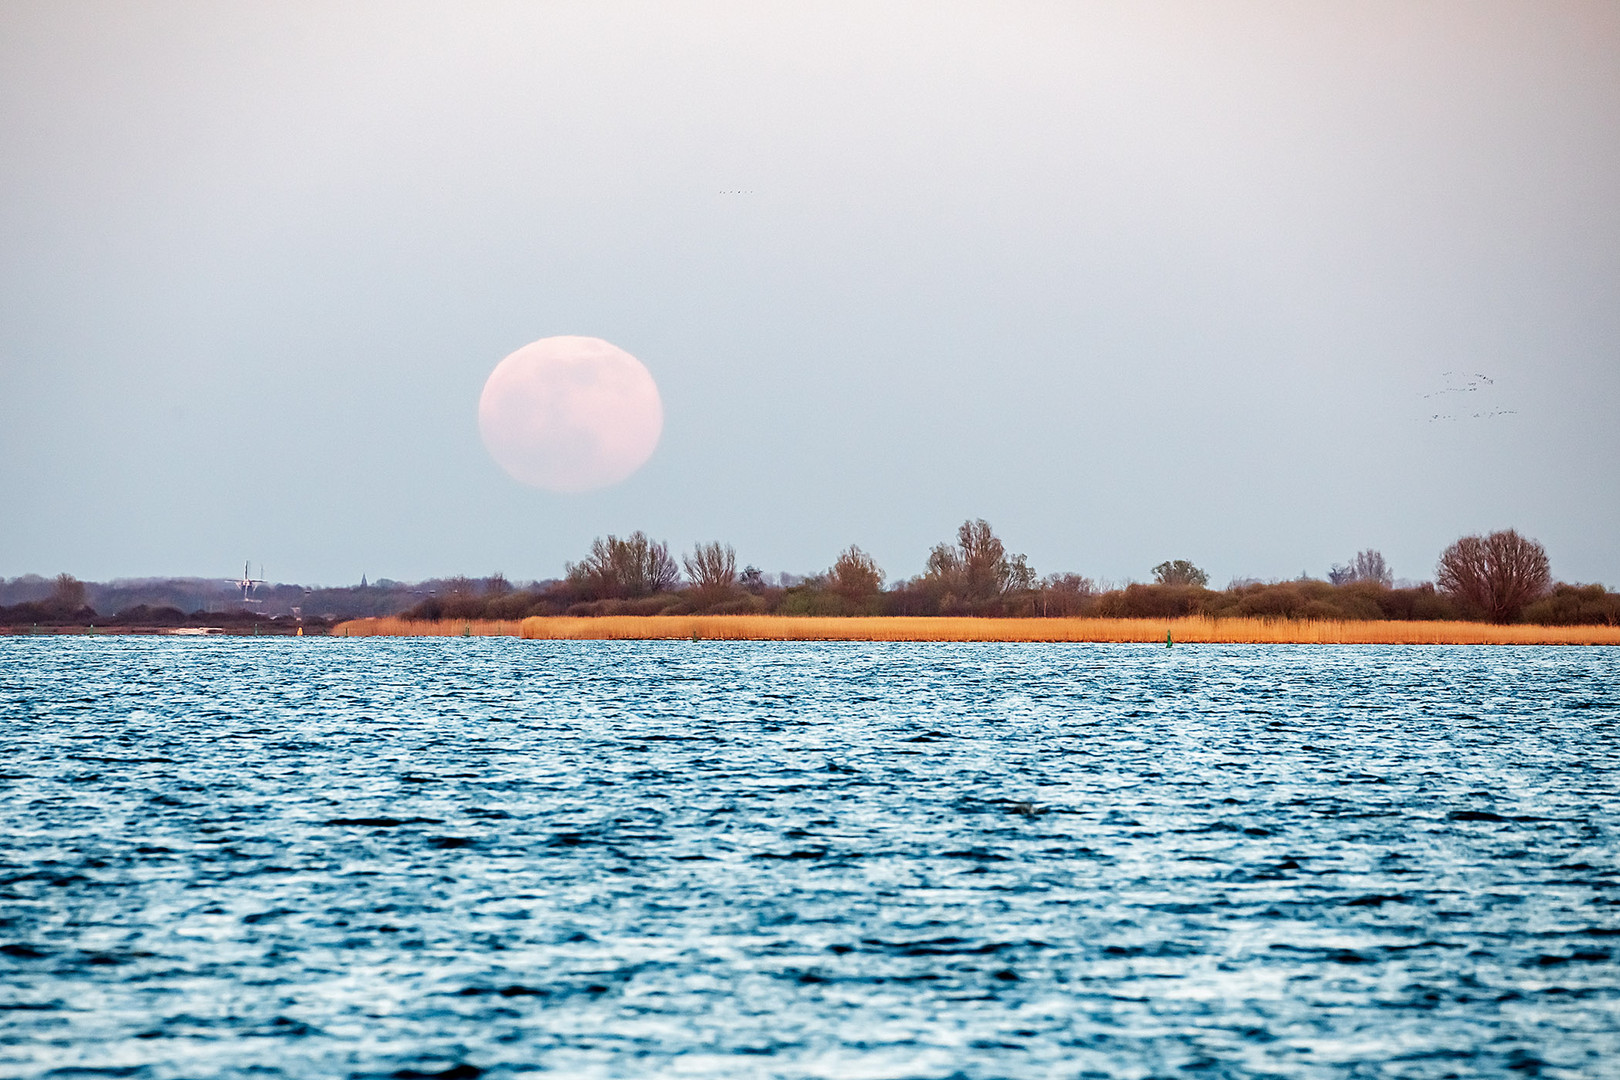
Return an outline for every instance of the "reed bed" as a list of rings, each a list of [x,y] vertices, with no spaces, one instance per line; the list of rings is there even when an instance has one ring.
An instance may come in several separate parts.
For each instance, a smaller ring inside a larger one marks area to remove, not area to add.
[[[1164,642],[1167,636],[1176,643],[1473,644],[1620,645],[1620,627],[1591,626],[1557,627],[1460,622],[1394,621],[1309,621],[1244,618],[1219,619],[1197,616],[1169,619],[889,617],[806,617],[759,615],[696,615],[674,616],[531,617],[520,621],[365,619],[339,624],[332,636],[510,636],[540,640],[657,640],[661,639],[1048,642]]]
[[[1620,644],[1620,627],[1552,627],[1451,622],[1265,620],[1252,618],[1218,619],[1196,616],[1176,619],[877,617],[846,618],[739,615],[733,616],[612,616],[589,618],[526,618],[520,636],[532,639],[644,639],[791,640],[1071,642],[1164,642],[1167,635],[1182,643],[1499,644]]]

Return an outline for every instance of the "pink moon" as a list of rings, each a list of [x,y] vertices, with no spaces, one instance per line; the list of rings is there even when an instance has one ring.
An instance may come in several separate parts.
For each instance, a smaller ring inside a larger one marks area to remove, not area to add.
[[[522,483],[555,492],[578,493],[617,484],[635,473],[652,455],[663,429],[663,409],[657,386],[647,368],[631,354],[597,337],[558,336],[541,339],[512,352],[497,365],[484,384],[478,411],[480,434],[491,457],[511,476]]]

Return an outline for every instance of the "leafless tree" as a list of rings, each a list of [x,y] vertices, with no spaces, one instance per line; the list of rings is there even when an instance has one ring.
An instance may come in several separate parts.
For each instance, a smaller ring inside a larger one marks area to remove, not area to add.
[[[960,563],[966,594],[971,599],[979,600],[998,595],[1005,587],[1008,568],[1008,560],[1003,542],[995,536],[989,524],[983,519],[963,522],[958,531],[958,548],[961,558]]]
[[[1184,558],[1161,563],[1153,568],[1155,583],[1161,585],[1207,587],[1209,574]]]
[[[454,598],[470,597],[476,595],[477,590],[472,579],[464,575],[456,575],[442,580],[440,591],[441,595]]]
[[[829,572],[829,589],[855,604],[869,600],[881,590],[885,576],[872,557],[857,546],[852,545],[840,554]]]
[[[65,572],[58,575],[54,581],[50,602],[52,606],[66,613],[73,613],[83,608],[86,602],[86,587],[84,583],[71,574]]]
[[[1540,543],[1509,529],[1482,536],[1470,536],[1457,540],[1441,554],[1437,570],[1437,583],[1440,588],[1495,622],[1506,623],[1517,617],[1526,604],[1547,592],[1550,584],[1550,567],[1546,551]]]
[[[1337,586],[1360,582],[1369,582],[1391,587],[1394,579],[1392,570],[1388,566],[1380,552],[1374,549],[1366,549],[1356,554],[1348,564],[1332,566],[1327,577],[1331,583]]]
[[[696,544],[691,552],[683,556],[683,562],[689,581],[702,598],[711,603],[723,598],[733,590],[737,580],[735,552],[731,545],[724,545],[716,541]]]
[[[679,580],[679,570],[665,543],[652,541],[639,530],[622,540],[612,535],[594,540],[590,554],[579,563],[566,564],[567,579],[582,591],[601,599],[643,597],[669,591]]]
[[[955,548],[947,543],[937,544],[931,551],[925,568],[925,578],[937,582],[971,602],[984,602],[1015,592],[1026,591],[1034,586],[1035,575],[1024,554],[1008,555],[1003,543],[984,519],[964,521],[959,528]]]
[[[1357,553],[1352,562],[1355,581],[1376,583],[1389,587],[1393,585],[1394,575],[1381,553],[1374,549],[1367,549]]]

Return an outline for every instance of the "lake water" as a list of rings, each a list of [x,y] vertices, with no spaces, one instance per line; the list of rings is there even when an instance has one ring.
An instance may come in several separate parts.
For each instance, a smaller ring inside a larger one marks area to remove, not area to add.
[[[100,638],[0,638],[0,1076],[591,1077],[1600,1077],[1620,1075],[1620,649],[1593,648],[530,642],[496,640]]]

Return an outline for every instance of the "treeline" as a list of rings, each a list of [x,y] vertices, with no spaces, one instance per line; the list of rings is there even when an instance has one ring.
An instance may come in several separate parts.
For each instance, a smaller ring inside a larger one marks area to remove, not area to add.
[[[963,522],[954,540],[932,547],[922,575],[885,585],[885,575],[869,554],[854,545],[844,550],[826,571],[801,578],[765,575],[754,566],[738,567],[734,548],[719,542],[701,543],[680,557],[641,532],[597,539],[584,559],[567,565],[564,579],[517,588],[503,577],[447,579],[437,592],[404,613],[414,619],[517,619],[529,616],[723,614],[1162,618],[1191,615],[1332,620],[1478,620],[1556,625],[1620,625],[1620,595],[1597,585],[1554,584],[1542,546],[1511,531],[1461,539],[1442,553],[1436,582],[1398,588],[1381,554],[1369,549],[1330,569],[1327,580],[1306,578],[1280,582],[1234,582],[1222,591],[1208,588],[1208,574],[1187,559],[1167,560],[1152,569],[1153,581],[1109,589],[1076,572],[1038,576],[1024,555],[1011,552],[983,519]]]
[[[321,622],[364,617],[396,615],[444,588],[444,583],[435,581],[410,584],[384,579],[368,585],[330,588],[312,588],[288,584],[265,584],[254,588],[252,602],[244,604],[240,590],[226,579],[160,578],[115,581],[105,583],[81,581],[68,573],[52,578],[30,575],[0,580],[0,626],[235,626],[283,619],[313,627]]]
[[[287,614],[274,614],[240,608],[213,611],[195,610],[188,613],[175,606],[138,604],[122,608],[115,613],[104,615],[85,602],[86,584],[67,574],[62,574],[53,582],[51,591],[41,598],[0,606],[0,629],[85,627],[149,629],[207,626],[243,632],[293,633],[300,628],[306,631],[319,630],[332,626],[333,620],[315,616],[306,618]]]
[[[827,570],[810,575],[766,574],[753,566],[738,567],[733,547],[717,542],[699,544],[679,557],[643,533],[602,538],[558,580],[515,584],[499,573],[482,579],[455,577],[410,583],[386,580],[335,589],[269,584],[257,588],[249,605],[226,579],[150,579],[104,583],[82,582],[69,575],[0,579],[0,626],[265,626],[278,620],[310,626],[361,617],[402,615],[418,619],[516,619],[532,615],[731,614],[1163,618],[1190,615],[1333,620],[1478,620],[1556,625],[1620,625],[1620,595],[1600,586],[1554,583],[1543,546],[1510,530],[1460,539],[1442,552],[1434,582],[1399,588],[1381,553],[1368,549],[1316,578],[1276,582],[1234,581],[1224,589],[1210,589],[1207,573],[1187,559],[1166,560],[1151,569],[1152,582],[1110,587],[1077,573],[1037,574],[1024,555],[1011,552],[984,520],[963,522],[954,539],[934,545],[917,577],[890,582],[871,556],[854,545],[842,551]]]

